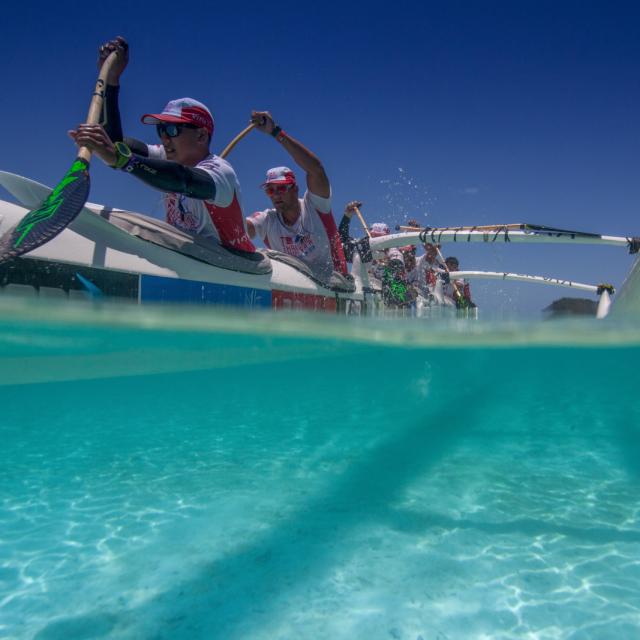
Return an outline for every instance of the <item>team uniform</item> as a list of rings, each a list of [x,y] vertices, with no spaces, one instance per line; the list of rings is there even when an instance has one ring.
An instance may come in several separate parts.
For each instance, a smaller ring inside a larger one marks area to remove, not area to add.
[[[372,286],[381,288],[383,301],[387,307],[392,308],[408,307],[414,302],[415,298],[414,292],[408,281],[408,275],[405,268],[404,254],[398,248],[389,248],[382,251],[376,251],[374,254],[375,260],[366,266]]]
[[[346,263],[336,225],[331,210],[331,199],[318,196],[307,190],[300,201],[300,215],[292,226],[286,225],[281,216],[274,208],[256,212],[249,218],[255,229],[257,235],[262,238],[266,246],[299,259],[307,265],[318,278],[324,282],[329,282],[333,271],[338,271],[343,274],[347,273]]]
[[[450,304],[457,305],[458,297],[455,292],[452,282],[444,284],[443,291],[446,302]],[[464,279],[460,279],[454,281],[458,291],[470,304],[471,302],[470,286]]]
[[[414,297],[407,281],[407,275],[405,269],[404,255],[396,248],[391,248],[386,250],[386,259],[381,263],[382,269],[381,285],[383,301],[388,308],[402,308],[407,307],[413,302]]]
[[[421,296],[427,299],[438,298],[442,297],[439,274],[443,271],[438,262],[429,262],[426,254],[417,259],[415,270],[415,285]]]
[[[215,155],[211,154],[193,167],[205,171],[215,183],[215,198],[211,200],[202,200],[188,197],[183,194],[168,192],[164,194],[166,222],[192,235],[197,235],[211,240],[229,248],[250,252],[254,252],[255,248],[248,235],[241,206],[239,182],[233,169],[227,161]],[[149,158],[165,160],[166,154],[163,145],[147,145]]]
[[[400,251],[396,248],[391,248],[381,251],[375,251],[373,255],[374,260],[366,266],[370,277],[381,282],[386,266],[390,264],[394,266],[396,270],[400,269],[404,270],[404,257]]]
[[[416,262],[416,266],[411,270],[407,272],[407,283],[415,288],[417,288],[418,279],[417,260]]]

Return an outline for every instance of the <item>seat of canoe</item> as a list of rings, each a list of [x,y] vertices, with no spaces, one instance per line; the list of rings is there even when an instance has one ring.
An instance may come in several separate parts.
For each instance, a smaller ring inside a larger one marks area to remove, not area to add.
[[[251,274],[266,274],[271,273],[272,269],[269,257],[261,252],[251,253],[227,248],[197,236],[192,236],[163,221],[140,214],[117,210],[109,210],[105,208],[100,211],[100,215],[114,225],[134,236],[192,258],[212,265],[219,268]]]

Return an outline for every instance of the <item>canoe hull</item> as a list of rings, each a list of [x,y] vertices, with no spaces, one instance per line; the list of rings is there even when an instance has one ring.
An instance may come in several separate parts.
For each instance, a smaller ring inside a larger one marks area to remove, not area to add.
[[[284,309],[292,308],[334,312],[338,309],[340,298],[363,298],[355,294],[342,296],[320,285],[293,268],[274,260],[272,272],[267,274],[253,274],[219,268],[132,236],[102,218],[94,211],[86,209],[74,224],[48,243],[24,256],[0,265],[0,282],[5,293],[77,299],[108,297],[117,300],[145,303],[217,304],[255,309],[265,308]],[[4,233],[25,215],[29,209],[0,200],[0,232]]]

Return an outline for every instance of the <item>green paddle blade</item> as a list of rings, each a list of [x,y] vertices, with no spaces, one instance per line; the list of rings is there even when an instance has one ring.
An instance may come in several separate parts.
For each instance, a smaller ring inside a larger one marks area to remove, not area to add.
[[[44,244],[56,236],[67,227],[82,209],[87,199],[89,192],[90,183],[88,162],[81,158],[77,158],[65,176],[38,208],[28,213],[19,223],[0,238],[0,263],[28,252]]]

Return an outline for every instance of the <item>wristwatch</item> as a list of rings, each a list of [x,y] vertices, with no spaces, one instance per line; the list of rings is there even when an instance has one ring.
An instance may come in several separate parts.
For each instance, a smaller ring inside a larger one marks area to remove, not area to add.
[[[126,166],[128,165],[132,158],[132,150],[123,142],[119,141],[114,144],[116,151],[116,162],[113,168],[126,170]]]
[[[276,125],[275,125],[271,133],[271,135],[279,142],[281,142],[285,139],[286,135],[284,131],[282,130],[280,126]]]

